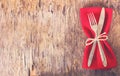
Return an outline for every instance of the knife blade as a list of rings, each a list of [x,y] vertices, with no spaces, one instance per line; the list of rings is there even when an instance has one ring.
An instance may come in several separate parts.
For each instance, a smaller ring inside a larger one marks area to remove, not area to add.
[[[105,17],[105,9],[104,6],[101,10],[100,17],[99,18],[98,27],[97,31],[98,35],[100,34],[104,25]]]
[[[104,25],[105,17],[105,8],[103,7],[101,11],[99,20],[98,25],[97,34],[99,35],[101,32]],[[107,62],[104,52],[100,43],[100,41],[98,41],[98,45],[99,49],[102,62],[104,67],[108,66],[107,65]]]

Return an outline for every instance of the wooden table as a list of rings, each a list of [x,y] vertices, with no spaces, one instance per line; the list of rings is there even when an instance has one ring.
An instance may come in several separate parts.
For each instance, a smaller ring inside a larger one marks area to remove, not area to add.
[[[0,76],[119,76],[120,74],[120,20],[120,0],[0,0]],[[113,18],[110,31],[108,37],[109,35],[109,37],[108,41],[111,46],[113,49],[116,56],[118,62],[118,66],[117,67],[110,70],[88,70],[82,69],[81,65],[82,61],[85,44],[86,37],[81,27],[81,23],[79,19],[79,9],[83,7],[90,7],[93,6],[101,6],[109,7],[113,8]]]

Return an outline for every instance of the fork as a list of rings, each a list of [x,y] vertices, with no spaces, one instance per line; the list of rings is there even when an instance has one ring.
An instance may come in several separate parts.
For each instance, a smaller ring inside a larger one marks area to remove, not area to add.
[[[107,63],[106,58],[101,45],[99,41],[100,40],[96,41],[95,41],[92,46],[92,47],[88,60],[88,67],[91,65],[94,53],[96,44],[98,41],[98,45],[99,49],[102,62],[105,67],[107,66]],[[99,29],[97,25],[97,23],[95,17],[93,13],[89,13],[88,16],[89,21],[91,29],[94,31],[95,35],[96,38],[98,36],[97,29]]]
[[[97,30],[96,19],[95,21],[93,13],[89,13],[91,14],[88,14],[88,18],[89,20],[90,26],[94,32],[96,37],[97,35]],[[93,44],[93,46],[92,46],[90,54],[88,60],[88,66],[89,68],[92,62],[93,57],[96,45],[96,40]]]

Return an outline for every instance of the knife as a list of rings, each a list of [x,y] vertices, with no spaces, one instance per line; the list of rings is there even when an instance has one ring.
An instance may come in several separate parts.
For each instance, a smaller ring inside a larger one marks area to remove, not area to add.
[[[97,34],[98,36],[101,32],[104,25],[105,17],[105,8],[103,7],[101,11],[99,20],[98,25]],[[102,62],[104,67],[108,66],[107,65],[107,61],[102,47],[100,43],[100,41],[98,41],[98,45],[99,49]]]

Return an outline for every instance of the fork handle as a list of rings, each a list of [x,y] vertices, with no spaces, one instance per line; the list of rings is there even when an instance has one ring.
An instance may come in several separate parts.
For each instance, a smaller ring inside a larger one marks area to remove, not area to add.
[[[105,57],[105,55],[102,47],[99,40],[98,41],[98,45],[99,49],[102,62],[104,67],[108,66],[107,65],[106,55]]]
[[[92,46],[89,56],[88,61],[88,66],[89,68],[92,62],[95,50],[96,45],[96,41],[95,41]]]

